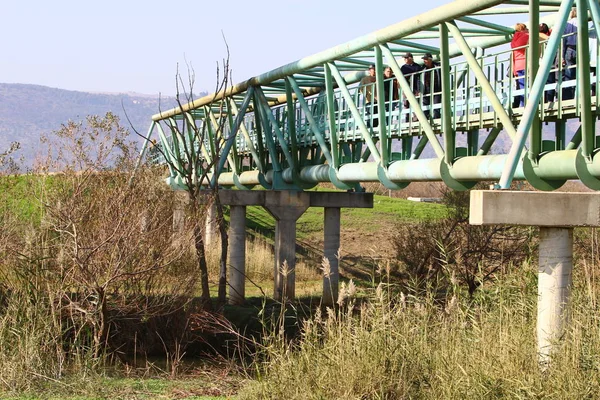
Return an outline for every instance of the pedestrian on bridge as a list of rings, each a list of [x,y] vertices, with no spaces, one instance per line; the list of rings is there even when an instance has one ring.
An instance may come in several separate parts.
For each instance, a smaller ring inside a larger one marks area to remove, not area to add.
[[[423,105],[428,106],[441,103],[441,69],[440,64],[434,61],[431,53],[425,53],[422,58],[424,62],[423,69],[424,78],[423,93]],[[440,109],[436,108],[433,112],[433,116],[435,119],[440,118]],[[431,114],[429,109],[423,111],[428,119]],[[433,98],[433,104],[432,101],[432,96]]]
[[[543,56],[545,45],[549,39],[552,31],[546,23],[540,23],[539,28],[539,37],[541,42],[544,42],[540,46],[540,58]],[[553,69],[549,73],[547,79],[547,84],[556,84],[556,71],[557,63],[555,58],[553,65]],[[554,101],[555,94],[555,90],[546,90],[544,94],[544,101],[548,103]]]
[[[415,96],[420,96],[419,79],[419,73],[422,69],[421,65],[414,62],[414,58],[412,52],[407,52],[403,57],[406,63],[401,67],[401,71],[403,75],[409,83]],[[410,108],[408,100],[404,100],[404,108],[406,109]],[[406,122],[410,121],[409,120],[410,114],[407,114],[406,118]],[[416,116],[413,116],[413,120],[416,120]]]
[[[386,103],[386,111],[390,111],[390,101],[392,106],[391,109],[397,108],[397,100],[399,100],[399,84],[393,72],[391,67],[386,66],[384,70],[385,85],[384,86],[384,96]]]
[[[377,102],[375,91],[376,73],[374,64],[371,64],[368,69],[366,76],[361,79],[359,86],[360,90],[364,97],[364,106],[365,112],[364,116],[367,120],[367,126],[370,127],[371,125],[371,118],[373,118],[373,127],[378,127],[378,121],[377,116],[378,110],[376,102]]]
[[[511,70],[514,77],[516,77],[516,90],[523,90],[525,85],[525,78],[524,78],[526,66],[526,57],[527,45],[529,41],[529,32],[526,25],[522,23],[517,23],[515,26],[515,31],[511,43],[511,47],[513,50],[511,56]],[[523,94],[519,94],[514,97],[512,106],[513,108],[522,107],[525,105],[525,98]]]
[[[563,46],[562,53],[563,59],[562,63],[563,67],[563,78],[562,80],[563,84],[571,80],[576,80],[576,58],[577,52],[576,48],[577,44],[577,13],[576,8],[573,8],[570,14],[570,18],[566,24],[563,39]],[[562,99],[565,100],[573,99],[575,96],[575,86],[562,88]]]

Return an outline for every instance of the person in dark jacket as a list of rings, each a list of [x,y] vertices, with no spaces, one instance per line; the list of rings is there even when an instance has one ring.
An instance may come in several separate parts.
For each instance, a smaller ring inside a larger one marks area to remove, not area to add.
[[[403,75],[406,79],[411,87],[412,91],[415,96],[419,96],[420,92],[419,88],[420,84],[419,79],[419,73],[422,69],[421,65],[414,62],[414,58],[412,52],[407,52],[403,57],[406,63],[401,67],[401,71]],[[404,108],[409,108],[409,104],[408,100],[404,100]],[[408,122],[409,115],[407,115],[406,120]],[[416,116],[412,118],[416,121]]]
[[[434,61],[431,53],[425,53],[422,58],[424,62],[422,73],[424,74],[423,81],[423,100],[422,104],[425,106],[430,106],[433,104],[441,104],[441,69],[440,64]],[[433,112],[434,119],[440,118],[440,109],[436,108]],[[428,119],[431,114],[429,110],[423,110]],[[433,97],[433,102],[431,101]]]

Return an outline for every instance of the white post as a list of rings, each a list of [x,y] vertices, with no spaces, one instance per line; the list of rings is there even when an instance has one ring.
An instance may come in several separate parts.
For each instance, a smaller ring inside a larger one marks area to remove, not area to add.
[[[236,305],[243,304],[245,299],[245,228],[246,206],[231,205],[230,210],[229,245],[230,245],[229,268],[229,304]]]
[[[324,271],[323,282],[323,304],[329,306],[334,305],[337,300],[339,280],[339,263],[338,256],[340,245],[340,208],[336,207],[326,207],[324,210],[324,258],[328,260],[329,264],[329,271]]]
[[[537,333],[539,362],[544,365],[548,364],[555,345],[563,336],[565,326],[568,322],[567,308],[571,287],[573,262],[572,258],[573,240],[573,228],[540,227],[540,234],[538,280],[538,288]]]

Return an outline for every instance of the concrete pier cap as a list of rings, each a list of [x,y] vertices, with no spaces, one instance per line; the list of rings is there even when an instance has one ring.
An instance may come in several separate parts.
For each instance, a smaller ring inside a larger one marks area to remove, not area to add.
[[[600,226],[600,193],[533,192],[525,191],[476,190],[471,192],[470,203],[470,225],[514,225],[548,227],[595,227]]]
[[[279,300],[292,300],[295,296],[296,225],[298,218],[310,207],[324,207],[324,256],[330,265],[323,278],[323,305],[333,305],[337,297],[339,276],[339,265],[337,257],[340,245],[340,208],[373,208],[373,193],[339,192],[284,191],[252,191],[220,190],[219,194],[221,203],[241,210],[231,216],[233,227],[235,218],[235,229],[231,229],[231,235],[238,239],[231,245],[231,254],[236,256],[231,258],[230,279],[235,285],[235,290],[230,299],[230,303],[241,304],[244,300],[244,267],[242,254],[244,243],[243,221],[245,220],[245,206],[263,206],[276,220],[275,232],[274,299]]]
[[[573,227],[600,227],[600,193],[529,192],[525,191],[471,191],[470,223],[474,225],[506,225],[539,226],[540,232],[538,279],[537,328],[538,360],[542,368],[547,368],[569,322],[568,307],[572,282],[573,252]]]

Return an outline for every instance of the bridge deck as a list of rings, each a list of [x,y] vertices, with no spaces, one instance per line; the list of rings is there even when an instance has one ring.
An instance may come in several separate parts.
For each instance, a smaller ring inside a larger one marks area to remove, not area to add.
[[[557,188],[568,179],[579,179],[590,187],[600,189],[600,162],[596,158],[595,114],[600,100],[592,93],[599,79],[591,65],[596,66],[599,52],[594,28],[600,21],[600,6],[594,1],[578,0],[577,64],[570,68],[563,62],[567,39],[563,35],[574,0],[534,0],[524,7],[521,1],[481,0],[459,0],[430,12],[268,72],[216,93],[154,116],[150,131],[159,135],[162,143],[153,150],[171,167],[170,184],[183,185],[183,168],[192,162],[202,183],[218,176],[219,184],[248,189],[256,185],[276,189],[304,189],[326,180],[343,189],[358,189],[359,182],[378,181],[392,189],[402,188],[412,181],[441,180],[454,189],[465,189],[482,180],[498,180],[500,186],[507,187],[513,179],[526,179],[539,189],[550,190]],[[492,15],[513,14],[515,23],[527,15],[532,27],[545,20],[554,30],[549,40],[543,41],[533,32],[528,45],[521,47],[529,60],[522,79],[527,83],[523,89],[516,89],[517,78],[510,61],[513,51],[509,45],[515,30],[495,21]],[[430,52],[439,63],[435,67],[415,74],[403,75],[400,60],[405,52],[411,52],[416,60]],[[369,64],[375,64],[375,83],[361,81]],[[512,107],[517,95],[525,99],[525,107]],[[396,76],[387,79],[382,75],[387,64]],[[508,135],[510,151],[497,140]],[[543,100],[551,93],[556,93],[551,102]],[[366,92],[372,93],[373,101],[367,102]]]

